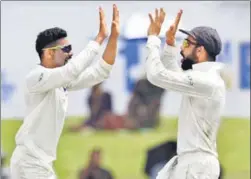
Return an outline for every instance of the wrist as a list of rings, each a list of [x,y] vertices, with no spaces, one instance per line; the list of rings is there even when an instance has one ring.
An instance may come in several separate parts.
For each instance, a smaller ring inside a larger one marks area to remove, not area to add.
[[[158,37],[158,38],[160,37],[156,34],[148,34],[148,37]]]
[[[166,44],[170,46],[174,46],[173,47],[175,46],[175,41],[172,39],[166,39]]]
[[[95,41],[101,45],[103,42],[105,38],[100,35],[97,35],[95,39]]]
[[[157,36],[157,38],[159,34],[157,33],[148,33],[148,36]]]

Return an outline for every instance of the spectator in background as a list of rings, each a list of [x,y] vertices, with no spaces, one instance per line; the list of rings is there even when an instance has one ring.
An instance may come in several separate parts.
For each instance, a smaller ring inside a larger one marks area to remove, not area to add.
[[[126,129],[133,130],[143,128],[152,128],[157,126],[159,122],[159,117],[160,103],[161,99],[164,89],[155,86],[150,83],[147,79],[143,77],[136,84],[130,100],[128,106],[128,112],[124,115],[118,115],[112,112],[112,110],[107,110],[106,106],[109,106],[107,102],[103,101],[103,108],[104,112],[97,118],[99,120],[93,120],[92,125],[99,129],[113,130],[122,129]],[[108,98],[103,98],[106,99]]]
[[[146,78],[142,78],[136,83],[135,88],[132,94],[132,96],[129,102],[128,107],[127,119],[132,121],[136,124],[137,128],[151,128],[156,127],[159,123],[159,119],[160,119],[159,115],[161,98],[164,92],[164,89],[158,87],[151,84]]]
[[[98,85],[93,86],[91,90],[91,92],[88,98],[87,102],[90,113],[90,115],[85,122],[84,120],[82,124],[75,127],[73,127],[73,131],[79,131],[83,129],[88,127],[95,128],[97,127],[97,122],[103,118],[107,113],[112,113],[112,98],[110,93],[103,91],[101,84],[96,84]]]
[[[128,112],[124,115],[118,115],[113,112],[112,105],[112,98],[110,93],[103,91],[100,84],[93,87],[90,94],[88,98],[88,104],[90,115],[87,120],[80,125],[73,127],[72,131],[79,131],[83,129],[91,127],[92,128],[106,130],[128,129],[133,130],[143,128],[153,128],[158,125],[159,121],[160,102],[164,92],[164,89],[158,87],[153,85],[143,76],[136,84],[134,89],[130,100],[128,106]]]
[[[92,88],[90,96],[88,98],[88,106],[90,110],[90,117],[84,122],[84,126],[88,126],[95,127],[96,122],[101,118],[107,113],[112,113],[112,98],[110,93],[103,91],[103,90],[100,83]]]
[[[113,179],[111,172],[101,167],[101,158],[102,158],[101,154],[101,150],[99,149],[95,149],[91,152],[90,159],[88,166],[80,171],[79,174],[79,179]]]

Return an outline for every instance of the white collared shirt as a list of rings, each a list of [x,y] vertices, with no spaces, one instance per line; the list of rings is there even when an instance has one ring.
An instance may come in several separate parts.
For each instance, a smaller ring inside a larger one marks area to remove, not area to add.
[[[112,66],[108,64],[102,59],[92,65],[90,65],[99,52],[100,46],[97,42],[91,41],[87,46],[80,54],[73,58],[64,66],[56,68],[50,69],[39,65],[32,70],[26,77],[26,85],[25,100],[27,108],[26,115],[22,125],[16,135],[16,144],[26,147],[30,155],[40,158],[44,161],[51,162],[56,159],[56,152],[58,143],[64,124],[68,102],[68,91],[81,89],[90,87],[107,79],[110,73]]]
[[[217,157],[218,156],[216,142],[217,135],[220,124],[221,113],[225,103],[226,88],[224,80],[221,75],[221,71],[224,67],[223,63],[213,62],[205,62],[193,65],[193,70],[184,71],[180,68],[176,57],[177,53],[177,48],[165,45],[162,59],[160,56],[160,44],[161,42],[159,38],[155,36],[149,36],[147,43],[148,54],[147,55],[146,67],[147,77],[150,82],[155,85],[165,89],[178,92],[183,95],[180,111],[178,123],[177,150],[178,155],[188,152],[199,151],[209,152]]]

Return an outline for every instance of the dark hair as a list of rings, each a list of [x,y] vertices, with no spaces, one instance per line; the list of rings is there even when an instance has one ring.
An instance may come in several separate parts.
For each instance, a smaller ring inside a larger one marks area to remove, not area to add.
[[[217,61],[216,60],[216,55],[209,52],[209,50],[207,50],[207,48],[203,45],[199,44],[197,47],[203,46],[205,50],[207,53],[208,61],[213,62]]]
[[[52,43],[54,43],[58,40],[62,38],[68,37],[67,36],[67,32],[63,29],[56,27],[48,29],[47,29],[39,33],[36,40],[36,50],[40,58],[41,59],[43,52],[43,48]]]
[[[216,56],[214,56],[208,55],[208,61],[213,62],[217,61],[216,60]]]

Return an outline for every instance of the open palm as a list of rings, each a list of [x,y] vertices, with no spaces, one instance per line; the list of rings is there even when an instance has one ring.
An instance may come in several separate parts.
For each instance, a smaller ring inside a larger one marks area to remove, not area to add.
[[[176,34],[178,27],[183,11],[181,9],[178,13],[174,22],[167,31],[166,34],[166,42],[168,45],[173,46],[175,45],[175,40]]]
[[[111,36],[115,38],[116,38],[118,37],[120,33],[119,20],[119,13],[118,9],[116,5],[113,5],[113,16],[111,28]]]

